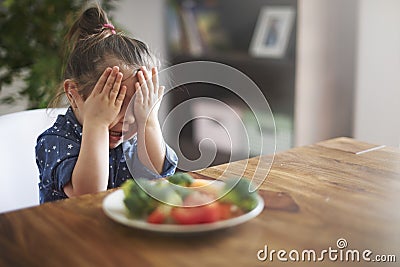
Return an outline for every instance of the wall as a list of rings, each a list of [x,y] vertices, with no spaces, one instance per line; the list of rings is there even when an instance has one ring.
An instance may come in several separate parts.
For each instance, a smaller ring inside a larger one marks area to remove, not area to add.
[[[359,16],[358,55],[357,66],[358,64],[356,91],[354,134],[355,138],[378,144],[385,144],[395,146],[400,146],[400,32],[400,1],[396,0],[364,0],[360,2]]]
[[[310,144],[318,141],[338,136],[351,136],[353,120],[353,97],[355,78],[355,58],[358,0],[299,0],[298,4],[299,14],[298,21],[297,60],[295,112],[295,145],[302,145]]]
[[[163,22],[164,20],[163,13],[164,15],[164,0],[153,0],[149,1],[135,0],[119,0],[116,4],[116,9],[114,12],[114,18],[115,24],[121,25],[132,37],[139,39],[148,44],[153,52],[161,58],[166,58],[165,53],[166,49],[165,44],[165,38]]]

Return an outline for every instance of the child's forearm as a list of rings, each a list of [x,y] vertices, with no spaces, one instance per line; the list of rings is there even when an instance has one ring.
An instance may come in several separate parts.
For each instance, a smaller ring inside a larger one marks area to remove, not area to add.
[[[137,139],[138,153],[138,157],[142,164],[146,166],[149,169],[160,174],[161,174],[163,168],[165,157],[166,150],[160,126],[158,121],[153,121],[155,122],[148,121],[145,126],[138,126]]]
[[[64,187],[64,191],[69,197],[76,196],[88,193],[92,193],[106,190],[107,188],[109,173],[109,138],[108,127],[88,124],[84,124],[82,134],[82,142],[78,158],[72,174],[71,181],[68,185]]]

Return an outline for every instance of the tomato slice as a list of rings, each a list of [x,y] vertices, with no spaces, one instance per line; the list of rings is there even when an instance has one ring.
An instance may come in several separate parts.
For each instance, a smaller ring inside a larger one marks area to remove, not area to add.
[[[219,216],[220,220],[224,220],[229,219],[233,217],[234,217],[232,211],[232,204],[228,203],[219,203]]]
[[[182,224],[192,224],[209,223],[213,222],[218,221],[220,217],[219,214],[218,203],[213,203],[208,205],[193,207],[177,207],[173,208],[171,212],[171,216],[177,223]]]
[[[147,218],[147,222],[156,224],[160,224],[165,222],[169,216],[171,211],[171,206],[170,206],[162,204],[156,208],[153,212],[151,212]]]
[[[213,202],[213,197],[207,194],[200,192],[193,192],[184,199],[183,204],[190,207],[174,207],[171,212],[171,216],[173,220],[177,223],[182,224],[191,224],[210,223],[219,220],[219,211],[218,206],[220,205],[216,202]],[[209,204],[203,204],[205,203],[211,203]]]
[[[149,223],[160,224],[164,222],[166,218],[165,214],[164,214],[158,210],[160,209],[155,209],[147,218],[147,222]]]
[[[175,223],[182,224],[194,224],[211,223],[216,221],[229,219],[237,215],[237,210],[235,213],[235,206],[229,203],[218,202],[213,200],[213,196],[202,192],[196,191],[187,196],[182,203],[187,207],[174,207],[166,205],[159,205],[147,218],[147,222],[151,223],[160,224],[170,220],[171,218]],[[203,204],[208,203],[210,204]]]

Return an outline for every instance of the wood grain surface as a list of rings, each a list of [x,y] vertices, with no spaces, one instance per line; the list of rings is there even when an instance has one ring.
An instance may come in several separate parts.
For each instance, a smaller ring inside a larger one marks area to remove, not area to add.
[[[274,250],[296,251],[313,250],[320,256],[320,252],[331,247],[344,253],[348,250],[372,250],[371,260],[377,255],[395,255],[397,262],[375,262],[330,260],[326,254],[324,260],[315,262],[303,261],[296,262],[296,266],[398,266],[400,259],[400,157],[400,149],[364,143],[347,138],[338,138],[308,146],[295,148],[273,156],[263,156],[204,169],[199,174],[214,178],[237,175],[263,182],[259,191],[266,201],[266,209],[256,218],[241,225],[224,230],[200,234],[180,235],[162,234],[139,230],[121,225],[108,218],[102,210],[102,200],[110,191],[73,198],[17,211],[0,214],[0,266],[285,266],[293,262],[286,253],[287,262],[279,261],[275,252],[273,260],[260,261],[256,254],[267,246],[269,251]],[[347,247],[339,250],[336,243],[341,237],[347,241]]]

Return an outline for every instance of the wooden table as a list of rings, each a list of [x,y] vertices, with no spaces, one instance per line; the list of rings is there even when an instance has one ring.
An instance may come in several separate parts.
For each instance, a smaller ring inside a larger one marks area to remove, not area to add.
[[[378,146],[356,141],[348,138],[338,138],[308,146],[295,148],[276,155],[270,173],[260,189],[260,194],[265,197],[266,208],[258,217],[242,225],[228,229],[204,234],[175,236],[138,230],[121,225],[108,218],[102,210],[102,200],[109,192],[84,196],[8,213],[0,214],[0,266],[277,266],[286,265],[296,260],[296,250],[299,256],[298,266],[398,266],[400,259],[400,149]],[[241,172],[244,166],[246,176],[251,177],[255,172],[256,166],[266,169],[271,157],[264,156],[205,169],[201,174],[216,178],[229,167],[229,175]],[[361,258],[365,250],[371,250],[366,256],[372,260],[377,254],[393,261],[392,255],[396,257],[397,262],[386,263],[366,262]],[[266,245],[270,256],[271,250],[283,250],[287,253],[280,252],[281,259],[287,258],[288,262],[281,262],[275,252],[272,262],[269,257],[264,262]],[[323,250],[337,249],[331,260],[326,252],[322,261],[318,261]],[[353,262],[350,254],[359,250],[360,262]],[[341,238],[346,240],[348,246],[339,250],[337,242]],[[316,262],[309,262],[307,258],[313,259],[311,250],[316,251]],[[306,261],[300,261],[303,254]],[[334,255],[339,258],[334,261]],[[343,255],[342,261],[339,252]]]

